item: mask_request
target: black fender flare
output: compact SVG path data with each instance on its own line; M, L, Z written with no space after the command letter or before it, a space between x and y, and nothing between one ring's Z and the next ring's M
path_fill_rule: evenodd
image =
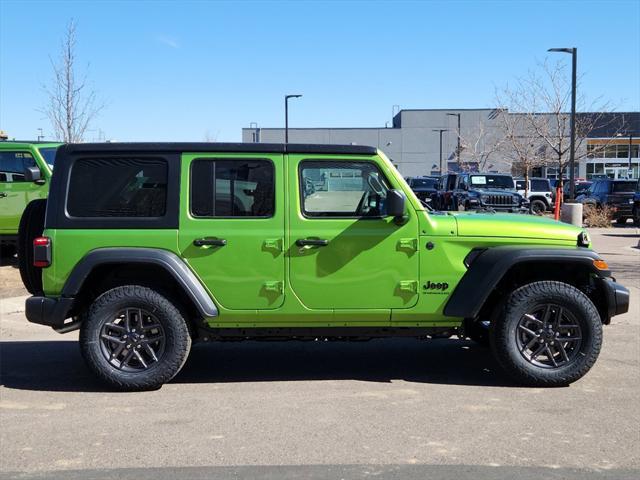
M486 300L504 276L513 266L524 263L539 262L548 262L562 264L580 264L601 277L608 277L611 273L607 270L598 270L592 261L600 259L599 255L593 251L583 247L543 247L499 246L481 250L474 250L464 259L469 268L456 287L446 304L443 312L445 316L468 318L474 318L478 315Z
M200 281L185 263L174 253L166 250L153 248L129 248L107 247L93 250L86 254L76 265L67 279L61 293L61 297L72 298L77 296L92 270L98 266L121 263L142 265L149 264L161 267L173 277L193 303L201 315L205 317L218 317L218 309L210 296Z

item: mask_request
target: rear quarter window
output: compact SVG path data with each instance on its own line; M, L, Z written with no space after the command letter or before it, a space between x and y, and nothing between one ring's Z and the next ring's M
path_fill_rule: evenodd
M531 180L531 190L535 192L545 192L550 191L550 186L547 180Z
M164 216L166 211L168 169L166 160L146 158L93 158L77 160L71 168L67 199L67 212L70 217L79 217L155 218Z

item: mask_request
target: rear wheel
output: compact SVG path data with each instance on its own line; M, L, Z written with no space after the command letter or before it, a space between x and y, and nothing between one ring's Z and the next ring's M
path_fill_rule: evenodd
M640 227L640 206L636 205L633 208L633 220L636 227Z
M588 372L598 357L602 340L602 324L597 309L585 294L571 285L553 281L542 281L526 285L512 292L506 300L503 311L498 315L490 331L492 349L498 361L507 373L520 383L531 386L546 387L564 386L576 381Z
M621 217L623 218L617 218L616 220L616 224L621 225L623 225L627 223L627 218L625 217Z
M172 379L180 370L184 364L190 351L191 341L187 325L179 309L163 296L151 289L135 285L126 285L109 290L96 299L83 317L80 334L80 345L82 354L89 367L99 378L117 389L130 391L156 389Z

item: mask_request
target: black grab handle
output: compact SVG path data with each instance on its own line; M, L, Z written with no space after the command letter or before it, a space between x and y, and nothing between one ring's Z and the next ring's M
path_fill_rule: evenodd
M327 246L329 242L325 239L298 239L296 242L297 245L301 247L306 246Z
M225 246L228 242L224 239L214 239L203 238L199 239L196 239L193 241L193 245L198 247L205 246Z

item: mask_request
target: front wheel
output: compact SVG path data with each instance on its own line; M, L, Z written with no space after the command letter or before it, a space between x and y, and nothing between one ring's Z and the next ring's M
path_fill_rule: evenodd
M498 315L490 330L492 350L503 369L518 382L525 385L541 387L565 386L579 379L587 373L598 357L602 341L602 323L596 307L585 294L571 285L554 281L540 281L518 288L507 297L502 312Z
M80 342L81 352L88 366L100 379L116 389L132 391L156 389L172 379L180 370L186 361L191 345L191 340L186 322L178 308L163 296L151 289L136 285L125 285L105 292L95 300L83 318L80 334Z
M537 199L532 201L531 200L530 211L531 213L535 215L543 215L546 210L546 203L541 200Z

